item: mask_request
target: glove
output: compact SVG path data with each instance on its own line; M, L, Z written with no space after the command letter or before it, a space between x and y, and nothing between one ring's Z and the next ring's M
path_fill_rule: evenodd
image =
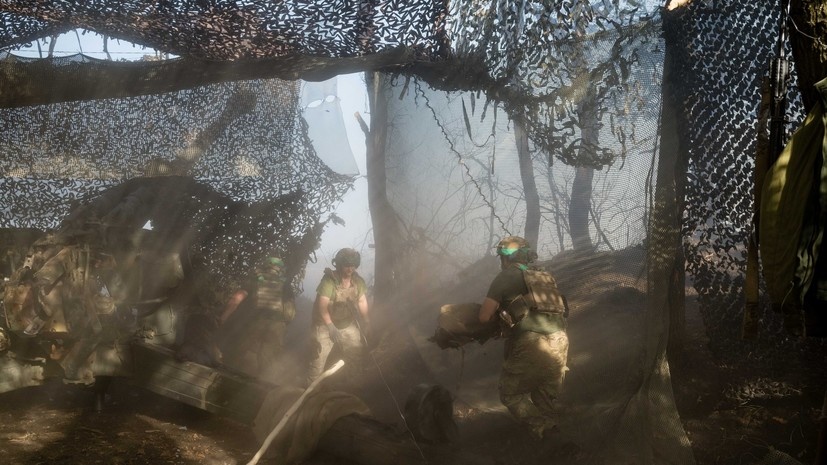
M335 327L334 323L329 323L326 325L329 332L329 335L334 344L340 344L342 339L341 333L340 333L339 329Z

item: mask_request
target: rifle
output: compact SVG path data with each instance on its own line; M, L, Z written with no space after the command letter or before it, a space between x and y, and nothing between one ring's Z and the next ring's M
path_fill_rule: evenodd
M770 61L770 73L768 87L765 80L762 91L762 100L759 110L759 127L755 166L755 179L753 195L754 200L751 230L748 240L748 251L745 287L745 308L742 322L741 335L743 339L753 339L757 336L759 320L759 260L758 256L759 240L758 229L760 221L759 213L761 202L761 194L766 173L779 157L784 147L785 137L787 80L789 75L789 61L786 57L785 44L787 40L787 31L786 22L789 15L790 2L781 14L779 22L779 34L776 57ZM766 135L765 127L767 116L769 120L769 136Z

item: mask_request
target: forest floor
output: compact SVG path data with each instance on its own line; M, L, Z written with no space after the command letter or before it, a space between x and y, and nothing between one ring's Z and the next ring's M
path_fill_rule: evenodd
M605 404L605 411L613 411L607 393L624 390L627 384L617 375L630 366L626 358L614 360L610 355L624 352L627 347L606 338L605 325L622 333L635 330L637 322L618 329L619 320L639 322L641 299L612 291L612 302L602 300L603 315L586 303L585 294L575 297L570 327L570 363L572 371L560 403L561 417L595 420L588 426L561 419L561 434L549 440L535 441L498 405L496 383L502 347L494 344L439 354L422 346L422 333L435 316L390 326L375 351L355 392L366 403L379 421L401 427L400 412L411 387L421 383L441 384L455 392L454 414L459 430L458 443L452 446L486 458L493 464L588 464L616 463L603 453L613 445L595 432L625 426L601 424L595 409ZM246 464L261 445L248 426L182 404L132 385L127 379L116 379L109 389L103 411L95 412L92 389L57 382L0 394L0 463L18 465L51 464ZM819 415L825 386L823 378L806 376L781 381L767 381L768 374L735 364L718 362L711 353L694 294L687 294L687 341L680 356L670 362L671 382L680 423L691 445L691 454L698 465L729 464L813 463ZM290 368L286 377L298 377L307 317L299 317L292 325L287 340ZM787 387L770 396L737 395L750 387L749 380L762 380ZM318 454L304 462L311 465L344 463L348 461ZM780 451L788 462L766 459L771 451ZM645 463L631 458L622 463ZM310 309L300 308L300 315Z

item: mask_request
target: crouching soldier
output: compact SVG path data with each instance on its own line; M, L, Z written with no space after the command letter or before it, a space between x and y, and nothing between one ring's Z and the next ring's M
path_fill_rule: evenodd
M548 272L529 269L528 264L536 259L536 254L525 239L514 235L503 239L497 246L497 253L501 262L501 271L492 282L480 310L479 317L480 323L487 323L496 318L501 318L505 327L505 357L499 382L500 400L519 421L526 424L534 438L541 439L556 428L556 424L552 417L552 402L560 393L566 368L569 341L566 332L566 322L567 312L565 300L559 292L554 279Z

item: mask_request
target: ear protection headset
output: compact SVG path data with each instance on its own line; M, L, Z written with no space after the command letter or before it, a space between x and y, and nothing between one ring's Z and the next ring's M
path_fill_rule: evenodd
M338 251L332 262L335 267L340 268L351 266L358 268L361 260L359 252L353 249L349 248L344 248Z
M536 260L538 256L536 252L531 248L527 240L518 236L509 236L502 239L497 246L497 255L503 257L508 261L514 263L530 263Z

